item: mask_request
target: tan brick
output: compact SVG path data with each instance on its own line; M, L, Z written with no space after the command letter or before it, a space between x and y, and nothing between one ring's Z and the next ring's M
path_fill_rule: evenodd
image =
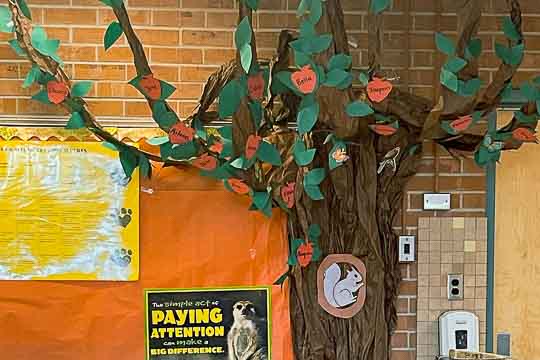
M391 340L391 344L392 348L407 348L408 346L408 337L406 333L396 333L392 336Z
M216 71L217 67L187 66L182 66L180 70L180 81L188 81L190 82L195 81L206 81L211 74Z
M75 76L77 79L100 80L126 80L125 72L126 68L124 65L96 65L76 64L75 67Z
M93 25L97 24L97 10L93 9L80 9L58 8L49 8L51 9L44 8L44 22L49 25L63 24L78 25Z
M236 50L230 49L206 49L204 53L204 60L205 64L219 65L227 62L235 58L236 54Z
M230 11L232 12L207 12L206 17L206 26L210 28L220 28L235 29L238 23L238 16L237 12Z
M128 11L129 18L132 25L150 25L151 12L147 10L142 10L134 9L130 7ZM112 22L118 20L110 8L103 8L98 10L98 24L103 25L108 25Z
M182 33L182 41L183 45L209 46L212 47L229 47L233 45L232 41L233 37L232 32L216 31L206 31L184 30Z
M96 61L96 46L73 46L65 44L60 47L58 53L61 58L65 61L71 61L75 62L86 61Z
M175 46L179 45L179 32L173 29L171 30L147 29L138 29L136 32L141 42L147 46L155 45L166 46Z
M88 102L90 111L97 116L121 116L125 115L123 108L123 101L114 101L99 99L89 100Z

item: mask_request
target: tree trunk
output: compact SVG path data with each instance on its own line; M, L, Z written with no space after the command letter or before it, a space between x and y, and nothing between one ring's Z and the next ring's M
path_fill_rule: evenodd
M322 230L320 245L324 257L331 254L351 254L361 259L365 263L367 271L365 281L367 288L365 304L358 314L349 319L341 319L332 316L319 306L317 299L317 271L319 263L312 263L307 268L295 267L292 272L291 283L291 315L293 324L294 350L296 359L303 360L313 359L344 360L360 359L365 360L388 360L390 355L390 336L396 324L396 311L395 304L400 278L397 254L397 237L391 227L401 208L402 190L406 182L414 173L414 165L419 155L402 154L395 173L389 167L379 176L377 170L379 162L388 150L407 143L407 131L399 131L397 143L389 144L387 139L382 139L376 144L373 136L361 144L350 144L350 159L342 166L334 170L324 185L325 201L314 202L303 197L296 213L292 218L294 230L301 231L302 216L310 214L309 223L319 224ZM317 148L321 150L321 159L327 157L321 139L316 139ZM383 151L379 154L376 150L379 146Z

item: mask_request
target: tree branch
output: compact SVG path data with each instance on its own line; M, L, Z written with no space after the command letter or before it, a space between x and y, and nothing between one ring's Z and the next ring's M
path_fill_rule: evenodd
M382 53L383 37L383 17L382 13L376 14L369 10L368 17L368 57L369 73L376 73L379 71L382 64L383 57ZM370 0L370 7L372 2L376 0Z
M152 71L150 67L142 44L138 38L131 24L125 5L123 4L119 7L114 7L113 10L115 15L123 30L133 55L135 68L138 76L142 76L152 74ZM180 119L174 110L169 105L165 99L164 101L167 111L175 114L178 122ZM151 110L156 101L145 96L147 100L148 104ZM168 128L163 126L158 123L161 129L168 132Z

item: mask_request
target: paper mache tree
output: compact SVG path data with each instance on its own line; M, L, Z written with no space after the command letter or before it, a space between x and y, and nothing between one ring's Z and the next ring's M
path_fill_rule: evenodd
M503 28L508 44L496 44L496 53L501 63L490 84L483 84L478 76L482 44L477 35L481 14L481 1L464 0L459 8L456 42L438 32L435 40L437 47L448 58L440 70L440 95L436 103L396 87L382 68L383 15L391 0L371 0L368 12L368 47L369 67L363 71L352 70L341 0L301 0L296 13L301 20L299 31L282 30L275 58L268 60L258 60L256 41L252 27L252 15L258 6L258 0L240 0L238 25L235 33L236 59L220 67L207 81L197 107L187 119L181 120L166 102L176 88L154 77L141 43L131 25L123 0L100 0L114 11L117 21L110 24L104 36L105 49L110 48L120 36L125 35L133 54L137 77L130 81L148 101L153 118L166 135L148 140L159 152L144 151L118 140L98 124L83 99L93 84L85 81L72 83L64 71L58 54L59 40L49 39L42 27L32 25L31 14L25 0L9 0L9 6L0 6L0 31L14 33L15 38L9 42L14 51L33 64L24 82L26 88L37 81L42 89L32 97L37 101L56 104L72 114L66 128L75 129L85 127L117 151L126 174L129 178L137 166L144 176L151 176L152 162L162 162L168 166L191 165L200 169L201 175L216 178L229 190L252 199L252 209L271 217L273 208L280 208L288 214L290 243L289 270L276 283L290 282L294 351L297 359L389 359L391 335L396 323L396 299L400 278L397 253L397 237L391 226L400 210L404 187L415 172L425 140L433 141L455 155L474 152L476 161L481 166L499 159L502 150L517 149L525 142L536 142L535 132L540 104L540 77L525 83L519 89L527 101L506 126L490 133L482 120L497 107L505 93L512 90L511 81L524 56L519 0L507 0L510 16L504 19ZM361 259L367 267L365 307L353 318L341 319L327 314L317 303L317 264L325 254L351 254ZM213 120L232 118L232 125L216 129L208 126ZM217 100L217 112L212 106Z

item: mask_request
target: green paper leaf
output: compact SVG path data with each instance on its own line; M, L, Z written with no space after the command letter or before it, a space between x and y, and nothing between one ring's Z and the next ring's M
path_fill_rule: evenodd
M152 110L153 118L158 124L161 128L165 129L169 129L173 125L179 120L177 116L174 112L168 110L165 103L162 101L156 101L153 105Z
M456 49L454 44L452 40L443 34L438 32L435 35L435 42L438 50L442 52L447 55L452 56L455 54Z
M296 15L299 17L305 14L311 6L311 1L313 0L301 0L299 5L297 9Z
M482 81L478 78L474 78L467 81L458 80L458 89L457 93L461 96L466 97L470 97L475 95L478 91L482 85Z
M346 110L347 114L351 117L364 117L370 115L374 113L374 110L370 107L368 103L361 101L358 100L347 105Z
M259 130L262 123L264 109L259 101L253 101L248 103L248 104L256 130Z
M537 88L527 81L523 83L520 87L520 92L529 102L533 102L540 98L540 93Z
M123 149L123 150L119 152L120 161L126 177L131 178L133 174L134 171L138 165L138 158L136 154L130 149Z
M278 278L273 284L274 285L280 285L282 286L286 280L287 280L290 275L289 271L287 271Z
M311 57L306 54L296 50L294 50L294 53L295 65L299 67L303 67L305 65L309 64L313 64L313 59L312 61Z
M197 154L197 148L194 142L192 141L184 144L178 144L172 145L170 157L173 159L178 160L186 160L195 157Z
M331 57L328 63L328 68L329 70L338 69L345 70L349 69L352 63L352 56L348 55L341 53L342 54L337 54Z
M325 173L326 173L324 168L315 168L310 171L305 175L304 180L304 184L307 185L318 185L323 181L325 177Z
M489 152L485 145L481 145L475 154L475 161L480 167L484 167L489 163L494 161L498 161L500 158L500 151Z
M38 26L34 26L31 35L31 42L33 47L42 54L50 57L57 62L61 64L61 59L58 57L57 52L60 44L60 40L49 40L45 31L42 27Z
M65 127L67 129L80 129L86 127L83 118L79 112L73 112Z
M341 69L333 69L328 72L324 85L327 86L331 87L335 87L341 83L342 83L348 78L350 74L348 72Z
M295 162L296 162L298 166L306 166L310 164L313 160L316 152L316 149L312 149L306 150L306 147L303 141L302 141L298 139L295 142L293 151Z
M540 117L540 100L536 100L536 103L537 113Z
M323 34L316 36L310 37L300 38L294 41L290 42L290 47L295 50L308 54L314 54L322 52L326 50L330 45L332 41L332 35L328 34Z
M120 24L120 23L115 21L110 24L107 29L105 33L104 40L104 46L105 50L107 50L120 38L123 33L123 30Z
M146 178L151 178L151 175L152 171L151 165L148 159L144 154L140 153L139 154L139 163L140 173Z
M248 160L244 155L241 155L241 156L237 158L230 163L231 166L237 169L240 169L245 170L250 168L255 163L256 159L255 157L252 158Z
M536 124L538 118L537 114L526 115L521 111L516 111L514 114L515 118L517 119L519 123L528 124Z
M313 200L320 200L324 199L324 196L317 185L304 185L304 189L307 195Z
M351 73L347 73L347 75L345 79L343 81L336 85L336 88L340 90L346 89L352 85L353 77Z
M107 142L105 141L101 143L104 147L114 151L118 151L119 150L117 146L109 142Z
M227 125L219 128L218 127L218 132L221 136L222 137L226 139L232 140L232 127L231 125Z
M20 9L24 16L31 20L32 20L31 12L25 0L17 0L17 3Z
M312 24L317 24L319 21L322 15L322 1L320 0L311 0L311 4L310 11L309 19Z
M162 80L159 80L161 85L161 93L160 100L165 100L171 96L176 90L176 88L172 85Z
M511 48L505 46L498 43L495 43L495 49L496 55L505 63L514 66L516 66L520 64L523 58L524 44L519 44Z
M282 163L279 151L277 149L274 145L269 143L265 141L261 141L258 149L256 154L257 158L264 162L270 163L275 166L280 166Z
M517 30L514 24L509 16L505 16L503 20L503 31L506 37L511 40L516 42L521 40L521 36Z
M167 136L163 136L159 137L154 137L146 140L147 143L151 145L158 146L168 142L169 141L169 137Z
M83 97L87 95L90 90L92 86L92 82L90 81L82 81L74 84L71 90L71 96L74 97Z
M317 224L311 224L308 229L308 237L311 242L318 245L318 241L321 235L321 230L319 225Z
M240 58L242 67L246 73L249 73L252 61L252 49L250 44L243 44L239 51L240 53Z
M245 16L240 23L239 23L235 32L235 43L238 50L239 50L246 44L250 44L252 37L252 31L250 23L248 16Z
M51 104L50 99L49 101L47 90L40 90L39 92L32 96L32 100L35 100L40 102L44 104Z
M457 73L461 70L467 65L467 61L461 58L457 57L452 57L447 60L447 61L444 66L445 69L453 73Z
M501 96L504 102L505 99L508 100L512 97L513 87L511 82L509 82L506 86L501 93Z
M320 109L319 104L315 102L310 106L304 108L299 111L297 117L298 131L300 135L302 135L310 131L314 126L317 121Z
M482 40L478 38L474 38L476 39L471 39L469 43L465 49L465 59L468 61L473 60L471 59L475 58L479 57L482 51Z
M290 90L292 90L295 94L300 95L302 95L301 94L296 87L292 82L291 77L291 73L287 71L281 71L275 75L275 78L277 78L278 82ZM274 85L275 81L272 81L272 86Z
M27 88L31 86L39 77L41 73L40 67L34 64L28 73L23 84L23 88Z
M232 116L237 110L240 104L242 91L239 82L236 80L232 80L224 86L219 96L219 102L218 106L219 116L222 119Z
M253 10L257 10L259 5L259 0L243 0L247 6Z
M314 24L310 21L306 19L306 20L301 21L299 28L300 36L302 38L310 38L314 37L318 34L317 33L315 29Z
M369 82L369 77L366 73L362 72L360 72L359 77L359 81L363 84L361 85L367 86Z
M5 6L0 6L0 32L11 33L14 31L14 23L12 20L12 18L10 10Z
M271 211L271 207L270 194L267 192L255 192L253 195L253 205L258 209L262 211L267 217L271 217L272 213Z
M459 84L457 76L453 73L443 68L442 70L441 68L440 79L440 83L452 91L457 93L458 91Z
M99 0L106 5L114 8L118 8L122 6L123 2L123 0Z
M334 152L340 149L346 151L346 144L342 141L335 141L334 145L328 155L329 167L330 170L332 170L342 165L343 165L344 162L340 162L336 160L333 156Z
M9 40L8 42L10 46L15 52L18 56L21 56L26 57L26 53L25 52L21 47L17 39L11 39L13 40Z
M205 171L201 172L201 175L207 177L211 177L220 180L224 180L235 176L235 169L229 164L231 163L225 163L212 171ZM232 188L228 190L232 191Z
M370 0L370 11L375 14L378 14L386 10L390 5L390 0Z

